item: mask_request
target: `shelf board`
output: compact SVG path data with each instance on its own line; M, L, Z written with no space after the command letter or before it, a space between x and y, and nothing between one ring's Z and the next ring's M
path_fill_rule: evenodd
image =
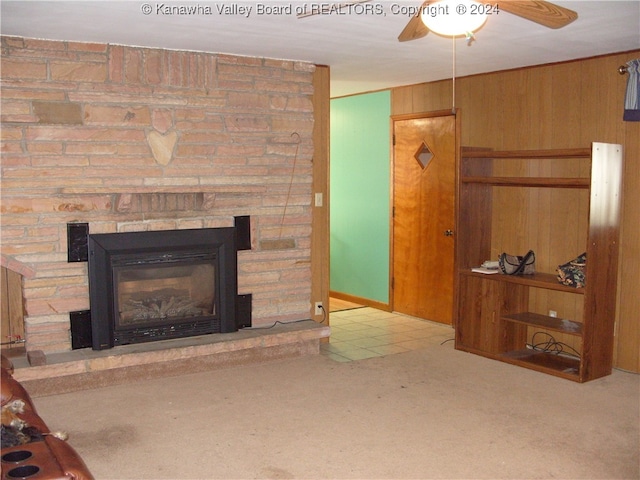
M498 356L500 360L517 365L576 381L582 381L580 378L580 359L527 349L513 351L507 352Z
M462 158L485 159L489 158L524 159L542 159L549 158L553 159L570 158L590 158L592 153L591 148L571 148L567 149L531 150L518 150L502 151L462 149Z
M472 183L499 186L530 187L568 188L581 188L588 189L590 186L590 180L587 178L569 178L547 177L500 177L478 176L466 176L461 178L461 183Z
M584 295L584 288L576 288L567 286L559 283L555 274L541 273L536 273L532 275L506 275L501 273L488 275L483 273L473 272L469 269L461 270L461 274L485 278L488 280L526 285L534 287L560 291L571 293Z
M574 335L582 335L582 324L578 322L539 314L530 312L525 312L521 313L511 314L501 317L505 320L510 322L522 324Z

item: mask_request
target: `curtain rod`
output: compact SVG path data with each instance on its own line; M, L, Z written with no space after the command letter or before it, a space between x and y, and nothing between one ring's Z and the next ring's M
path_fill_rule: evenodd
M628 68L626 65L622 65L618 67L618 73L621 75L623 75L627 73L628 72Z

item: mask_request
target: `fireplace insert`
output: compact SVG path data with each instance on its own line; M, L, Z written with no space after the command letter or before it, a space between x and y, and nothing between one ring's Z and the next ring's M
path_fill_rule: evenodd
M89 276L92 346L95 351L120 345L215 333L227 333L237 330L235 307L237 288L237 254L235 228L198 229L89 235Z

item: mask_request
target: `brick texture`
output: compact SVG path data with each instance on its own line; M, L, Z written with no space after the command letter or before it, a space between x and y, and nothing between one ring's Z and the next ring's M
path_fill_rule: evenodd
M311 286L310 261L312 128L313 64L208 53L162 50L100 44L47 41L3 36L1 65L2 133L2 182L0 211L2 215L2 263L24 275L27 349L50 352L70 349L68 312L89 307L87 264L67 264L66 223L89 222L90 233L102 233L233 226L234 216L251 215L253 250L239 252L239 293L253 293L253 325L308 318ZM149 133L177 136L176 144L159 160L149 145Z

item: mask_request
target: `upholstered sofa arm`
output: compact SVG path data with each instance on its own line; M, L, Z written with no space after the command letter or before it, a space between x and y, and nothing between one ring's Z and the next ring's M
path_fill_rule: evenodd
M65 441L52 435L47 425L38 414L30 397L21 384L12 377L13 366L7 358L2 356L0 396L2 408L3 439L0 464L3 480L9 478L30 478L47 480L58 479L68 479L89 480L94 478L81 458L73 448ZM35 432L27 443L8 442L10 433L15 432L16 428L21 431ZM12 420L17 423L24 422L23 426L19 427L10 425Z

